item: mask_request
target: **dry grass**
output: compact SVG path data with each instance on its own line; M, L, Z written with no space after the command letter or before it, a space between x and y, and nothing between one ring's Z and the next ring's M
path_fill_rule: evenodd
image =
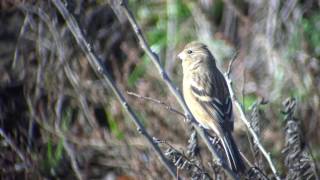
M54 178L102 179L107 177L115 179L168 179L172 178L146 139L138 131L110 88L106 88L104 80L91 67L87 57L73 37L64 19L50 1L21 2L0 4L0 141L0 179L33 179ZM175 56L185 43L197 39L206 42L218 60L219 66L226 71L231 56L238 50L239 55L233 65L231 76L235 93L263 146L270 154L280 177L288 179L317 179L317 168L320 157L319 109L320 95L320 60L320 30L317 19L320 15L318 2L310 0L302 2L292 0L278 1L234 1L203 0L198 3L178 0L146 2L136 1L129 1L129 8L133 10L134 15L153 51L159 55L160 63L168 73L175 84L179 87L181 80L181 67ZM112 0L109 5L98 1L68 1L67 9L76 19L90 46L127 100L151 137L156 137L153 142L161 148L161 152L178 168L177 176L198 179L226 179L225 171L213 161L209 150L190 124L184 122L184 117L156 103L128 95L127 90L160 101L179 111L183 112L174 96L165 85L151 61L141 49L126 17ZM273 179L274 175L264 157L239 117L239 113L235 112L237 117L234 135L241 150L253 166L245 176L249 179Z

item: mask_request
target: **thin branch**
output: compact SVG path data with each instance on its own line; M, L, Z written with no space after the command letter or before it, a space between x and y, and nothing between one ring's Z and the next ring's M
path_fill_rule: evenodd
M132 13L127 6L126 2L122 2L121 5L123 8L124 12L126 15L136 35L139 40L141 48L143 49L150 58L156 67L162 78L172 93L176 98L186 114L189 120L190 119L192 124L200 135L208 147L209 150L215 159L217 164L221 166L225 171L228 176L233 179L237 179L237 176L224 161L223 161L218 152L212 144L209 137L208 136L204 130L198 126L195 122L193 117L186 105L177 87L175 87L165 71L162 67L158 58L158 55L151 50L146 41L139 26L136 21Z
M78 163L77 163L75 154L73 150L70 146L66 139L64 137L63 140L63 146L67 153L70 159L72 168L76 175L79 180L85 179L82 174L78 165Z
M0 128L0 137L1 135L4 139L9 145L18 155L19 157L22 161L27 163L28 164L27 160L23 154L18 148L9 136L7 136L2 128Z
M127 91L127 94L138 98L141 99L153 102L154 103L158 104L162 106L169 111L175 113L179 115L185 119L187 118L184 114L176 109L173 108L169 105L159 100L153 98L140 95L136 93Z
M229 63L228 68L226 74L229 79L232 70L232 66L236 59L239 53L240 52L236 51L233 56Z
M247 127L249 131L253 138L254 142L258 147L266 159L274 175L277 180L280 180L280 178L276 168L272 161L269 151L268 153L261 143L258 136L255 132L250 123L247 119L243 110L234 93L234 91L232 87L232 81L230 77L231 69L232 71L232 66L235 60L236 60L236 56L234 56L231 60L229 64L228 70L225 74L225 79L226 79L230 95L236 108L237 108L240 114L240 118L242 121Z
M97 123L96 123L92 113L89 109L89 104L88 106L87 100L85 94L82 90L80 84L79 79L76 75L71 69L69 65L69 64L66 63L64 66L64 71L70 83L71 84L78 95L78 100L80 103L82 111L88 122L91 127L91 128L95 129L98 127Z
M30 15L28 14L26 14L23 24L20 29L19 36L18 34L17 41L17 45L14 52L14 56L12 62L12 69L16 68L18 62L20 57L20 53L19 48L20 48L20 44L22 44L24 43L21 43L22 39L22 38L24 35L27 29L29 23Z
M164 81L171 92L175 97L184 111L189 120L191 120L192 125L193 125L204 141L214 158L216 163L223 168L224 172L232 179L238 179L239 177L232 171L228 165L223 159L218 152L218 151L211 142L205 130L199 127L197 123L195 121L192 115L187 107L179 90L172 82L167 73L164 69L160 63L159 57L156 53L152 51L145 38L143 34L141 29L135 19L133 14L127 5L127 1L126 0L122 0L120 4L121 8L122 6L123 11L127 17L139 41L141 47L149 57L152 61L159 73L163 80Z
M67 25L69 29L72 33L76 41L82 50L85 54L91 66L97 75L98 75L103 79L103 83L106 88L110 87L116 96L123 107L137 127L138 132L142 134L146 139L158 156L160 160L169 172L173 177L179 179L176 175L177 170L175 166L170 162L169 162L161 151L159 147L153 140L144 127L140 120L137 116L133 111L120 91L116 86L113 81L110 75L107 71L102 65L96 54L93 51L91 46L84 37L82 32L77 22L74 17L70 14L64 5L60 0L51 0L65 20Z

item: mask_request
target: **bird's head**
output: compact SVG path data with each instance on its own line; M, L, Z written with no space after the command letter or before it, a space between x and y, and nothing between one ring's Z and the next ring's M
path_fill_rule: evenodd
M188 44L184 47L184 48L178 55L179 59L181 59L184 72L189 71L187 72L193 71L197 71L207 67L210 68L211 66L215 66L215 61L212 55L205 44L198 42L192 42Z

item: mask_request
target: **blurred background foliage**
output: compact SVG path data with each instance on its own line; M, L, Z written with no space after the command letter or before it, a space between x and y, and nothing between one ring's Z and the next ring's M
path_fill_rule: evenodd
M33 178L77 178L72 170L65 140L75 153L82 174L88 179L170 179L169 175L143 138L137 131L110 90L103 88L102 82L94 73L67 28L64 21L50 1L34 1L0 1L0 128L7 136L1 136L0 155L1 179ZM302 129L302 147L309 149L316 163L320 161L320 112L320 2L316 0L272 0L268 1L258 0L129 0L129 7L133 12L152 50L158 54L162 64L177 86L181 87L181 65L176 56L186 43L196 40L206 43L214 55L221 70L225 72L232 56L238 51L237 60L233 66L232 75L233 84L237 96L248 116L257 108L259 115L258 121L260 138L272 157L282 177L291 177L285 160L287 155L281 151L287 146L285 126L286 122L282 102L289 97L294 97L298 101L294 117ZM179 110L179 105L167 89L149 58L143 53L125 16L115 7L116 1L72 0L65 0L68 10L74 15L95 51L105 66L111 73L117 85L125 95L128 90L157 99ZM182 152L187 151L188 139L192 129L179 116L156 104L126 95L129 101L148 131L160 140L164 140ZM272 174L265 161L257 163L257 156L252 151L246 128L237 118L234 135L242 152L272 179ZM201 142L199 146L201 156L196 156L195 161L214 178L213 167L209 153ZM53 38L52 29L46 24L51 24L59 34L59 43ZM59 59L58 53L60 45L63 49L65 60ZM26 159L22 160L17 157L17 150L21 151ZM50 22L46 22L41 16L42 12L48 15ZM16 150L9 145L8 140L17 145ZM190 173L181 171L187 178ZM165 150L167 146L162 144L161 148Z

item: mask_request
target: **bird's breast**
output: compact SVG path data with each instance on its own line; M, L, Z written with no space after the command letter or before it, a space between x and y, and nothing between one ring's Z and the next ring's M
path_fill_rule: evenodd
M184 79L183 82L183 93L184 99L189 109L194 117L203 127L208 128L209 128L211 119L210 116L207 111L204 110L200 103L197 99L192 92L191 85L192 81L191 83L188 79Z

